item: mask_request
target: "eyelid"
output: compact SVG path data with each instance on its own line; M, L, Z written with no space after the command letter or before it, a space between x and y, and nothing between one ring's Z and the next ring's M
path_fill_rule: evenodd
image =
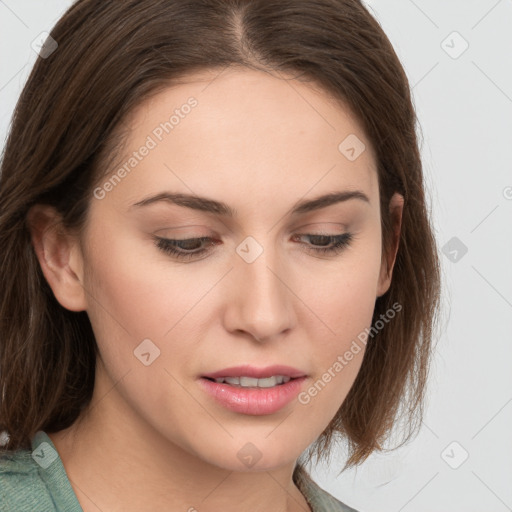
M189 224L182 226L183 225L177 226L169 226L157 230L153 233L165 232L179 230L191 229L194 230L194 228L203 229L208 230L209 234L212 231L202 225L196 224ZM199 235L195 233L194 236L187 237L190 238L199 238L207 235Z
M299 225L290 230L294 234L301 230L308 229L313 229L312 226L333 225L342 230L342 232L328 233L320 232L322 233L304 233L311 235L318 235L322 234L328 236L337 236L349 231L349 226L347 223L337 222L311 222ZM189 224L184 226L171 226L154 231L155 235L156 233L195 228L204 228L209 234L205 235L196 233L192 235L187 235L181 240L190 239L201 238L205 236L210 236L214 237L218 235L211 234L212 230L203 225L195 224Z
M295 227L292 231L296 232L298 230L310 229L314 229L313 226L317 226L328 225L332 226L333 225L338 229L344 230L342 231L346 233L349 229L349 225L347 223L339 222L310 222L306 224L302 224L299 226ZM334 235L343 234L341 233L334 233ZM311 232L307 234L312 234Z

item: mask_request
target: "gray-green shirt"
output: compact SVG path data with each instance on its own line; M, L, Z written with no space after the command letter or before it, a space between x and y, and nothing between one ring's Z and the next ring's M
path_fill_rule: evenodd
M3 455L0 459L0 512L83 512L65 471L62 461L52 441L44 431L38 431L32 440L32 451L22 450ZM307 478L302 478L299 486L313 512L358 512L345 505Z

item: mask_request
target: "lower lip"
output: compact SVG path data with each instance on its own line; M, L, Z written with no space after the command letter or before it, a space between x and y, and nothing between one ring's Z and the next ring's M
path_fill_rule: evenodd
M231 410L240 413L250 415L265 415L272 414L280 410L290 403L298 394L306 377L292 379L286 383L269 388L247 388L237 387L224 383L217 383L204 378L199 379L203 389L222 405Z

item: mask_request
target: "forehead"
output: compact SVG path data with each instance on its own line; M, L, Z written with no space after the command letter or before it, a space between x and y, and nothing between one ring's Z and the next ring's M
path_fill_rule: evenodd
M289 77L278 78L262 71L232 70L208 71L182 78L181 82L162 90L141 104L124 122L130 128L120 157L107 176L124 166L123 179L108 196L126 206L148 194L166 191L175 191L211 196L230 203L235 199L258 202L279 199L293 202L310 192L313 197L331 189L364 189L369 196L377 193L376 166L371 145L358 121L351 111L311 82L300 82Z

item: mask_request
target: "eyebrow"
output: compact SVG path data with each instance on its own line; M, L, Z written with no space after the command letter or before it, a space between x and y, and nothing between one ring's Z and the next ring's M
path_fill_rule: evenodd
M134 207L142 207L159 202L165 202L192 209L227 217L235 217L237 214L237 210L222 202L204 197L188 194L163 192L142 200L132 205L130 209ZM301 200L294 205L290 213L294 215L302 214L324 208L328 206L353 199L358 199L370 204L368 196L361 191L357 190L350 191L340 191L331 193L317 197L311 200Z

